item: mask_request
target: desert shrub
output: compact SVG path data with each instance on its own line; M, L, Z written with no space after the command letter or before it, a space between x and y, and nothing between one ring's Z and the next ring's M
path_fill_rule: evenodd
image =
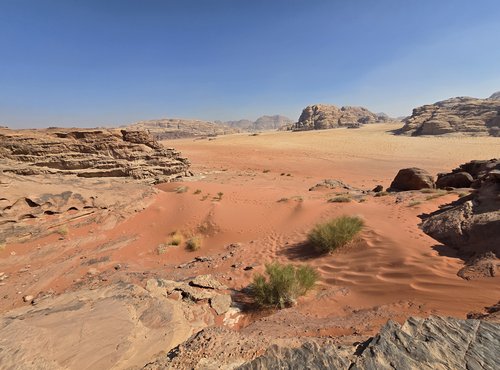
M436 190L438 191L434 191L432 195L430 195L425 198L426 200L430 200L438 198L447 194L449 192L442 190Z
M304 295L314 286L319 277L318 272L312 267L305 265L296 267L290 264L285 265L277 263L267 264L265 272L267 277L261 274L254 275L253 283L251 286L251 290L256 303L261 306L273 306L283 308L293 303L297 297Z
M409 201L408 207L414 207L421 204L423 202L419 201L411 201L410 203Z
M212 198L217 201L223 200L222 199L222 198L224 194L223 192L218 192L216 197Z
M61 237L65 237L67 236L69 231L67 226L63 226L59 227L56 231L56 233L60 235Z
M168 244L176 246L181 245L184 240L184 238L182 234L176 231L175 232L171 234L170 243Z
M166 253L168 249L168 246L164 244L159 244L161 245L158 245L156 250L158 255L161 255Z
M196 195L201 193L203 191L201 189L197 189L192 193Z
M289 198L283 197L284 198L280 198L277 202L281 203L286 202L290 201L289 200Z
M271 171L269 169L265 169L264 171L263 169L263 173L268 173Z
M185 186L180 186L178 187L173 190L177 193L184 193L188 191L189 187Z
M196 251L200 249L202 245L202 237L198 235L193 235L195 236L191 236L186 242L186 248L191 251Z
M351 201L351 198L348 196L335 196L337 197L330 198L328 201L328 202L333 203L346 203Z
M354 216L342 216L325 223L316 225L308 234L308 241L315 249L321 252L331 252L338 248L343 246L350 242L361 230L364 224L363 220L361 218Z
M380 191L382 192L375 193L374 196L377 197L387 196L389 193L386 191Z

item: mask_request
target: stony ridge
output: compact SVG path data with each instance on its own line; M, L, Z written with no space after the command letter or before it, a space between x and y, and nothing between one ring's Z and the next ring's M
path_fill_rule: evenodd
M305 130L326 129L342 127L355 127L364 124L387 122L391 120L387 115L374 113L365 108L361 107L344 106L340 108L334 105L329 105L319 104L306 107L302 112L297 123L293 127L294 130Z
M172 148L166 148L155 140L150 134L143 130L79 129L16 130L0 129L0 171L9 172L21 175L56 174L71 174L81 177L123 177L155 183L168 181L178 177L189 175L189 161Z
M499 369L500 361L497 352L500 342L500 324L476 320L461 320L452 318L430 317L425 319L417 318L410 318L402 325L392 321L388 322L375 337L351 350L351 354L346 354L346 349L332 346L321 346L310 342L294 349L273 346L263 355L239 367L239 370L286 369L299 369L303 368L314 369L389 369Z
M416 136L423 135L433 135L456 134L483 136L500 136L500 100L498 100L498 94L494 94L488 99L479 99L468 97L458 97L419 107L414 109L411 116L405 120L405 126L398 131L399 134Z

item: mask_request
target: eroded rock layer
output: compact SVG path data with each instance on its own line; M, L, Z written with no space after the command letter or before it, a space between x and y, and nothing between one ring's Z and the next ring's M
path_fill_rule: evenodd
M500 136L500 101L493 96L488 99L479 99L467 97L458 97L419 107L414 109L412 115L405 120L405 126L398 132L402 134L415 136L422 135L431 135L458 134L484 136L488 135L493 136Z
M72 174L81 177L122 177L140 180L153 183L165 182L172 179L188 175L189 161L172 148L166 148L145 131L139 130L73 129L20 130L0 129L0 171L24 175L55 174Z
M377 114L372 112L365 108L361 107L344 106L340 108L334 105L319 104L306 107L303 111L298 121L293 128L296 130L303 130L326 129L342 127L356 127L363 124L387 122L391 120L389 117L384 114Z

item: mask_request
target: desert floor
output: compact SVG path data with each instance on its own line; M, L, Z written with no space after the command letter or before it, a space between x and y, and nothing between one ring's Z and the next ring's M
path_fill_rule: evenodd
M9 297L16 296L16 291L31 295L43 290L59 292L79 288L87 279L90 264L83 264L82 259L96 261L91 268L107 274L105 278L91 284L106 285L119 278L140 281L145 276L158 276L175 280L210 272L234 291L236 301L240 291L248 286L256 272L262 272L266 263L273 261L311 264L322 274L318 286L293 307L282 312L246 313L240 320L239 330L292 337L297 335L323 337L375 332L390 318L400 321L411 315L424 316L435 314L461 317L495 303L499 298L500 277L464 281L455 274L465 263L450 249L442 246L419 229L420 215L434 211L441 205L457 199L457 193L450 193L433 199L421 192L411 192L401 196L395 194L379 197L367 194L363 202L331 203L327 201L336 191L328 189L309 191L311 187L325 179L336 179L368 191L378 184L388 187L399 169L407 167L421 167L434 174L447 171L468 160L500 157L499 139L486 137L400 137L390 132L399 126L378 124L356 129L342 129L308 132L270 132L257 135L242 134L218 137L214 140L187 139L164 142L182 152L192 163L193 178L186 182L157 185L158 191L138 211L118 222L74 225L63 239L55 234L40 239L9 245L0 253L2 261L0 268L11 275ZM343 214L362 216L366 225L359 239L347 247L328 255L316 255L305 243L307 232L317 223ZM170 234L177 230L187 236L196 233L203 235L203 245L199 251L189 252L181 246L168 248L165 253L158 254L158 245L168 242ZM198 256L227 256L187 267L182 266ZM3 299L0 304L3 311L23 304L22 300ZM28 264L32 274L17 273ZM238 244L231 255L227 255L229 244ZM409 206L413 201L421 201L419 205ZM118 271L113 267L118 264L123 267Z

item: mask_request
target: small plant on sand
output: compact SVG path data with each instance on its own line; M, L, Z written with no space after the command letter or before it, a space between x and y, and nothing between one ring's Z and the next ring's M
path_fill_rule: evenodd
M436 191L436 189L428 188L424 188L426 189L422 189L421 192L421 193L425 194L429 194L437 192Z
M186 248L190 251L196 251L200 249L202 245L202 237L199 235L193 235L195 236L191 236L186 242Z
M177 246L182 244L184 240L184 238L182 234L180 232L176 231L172 233L171 236L169 244L172 245Z
M162 243L158 245L156 250L158 255L162 255L167 252L168 248L168 246L167 245Z
M211 194L207 194L203 196L202 195L201 201L203 201L207 200L210 195Z
M6 248L6 244L2 242L0 242L0 251L2 251Z
M265 169L264 171L263 169L263 173L268 173L271 171L269 169Z
M189 189L189 187L185 186L180 186L176 188L175 187L174 191L179 194L182 193L184 193L188 191Z
M197 189L192 193L196 195L197 195L201 193L203 191L201 189Z
M281 203L288 202L289 200L289 198L283 197L284 198L281 198L276 202Z
M432 195L430 195L425 198L426 200L430 200L438 198L447 194L448 194L448 192L444 190L435 190Z
M328 202L333 203L344 203L351 202L351 198L348 196L335 196L337 197L330 198L328 201Z
M419 201L414 200L414 201L409 202L408 207L414 207L419 205L423 202Z
M58 228L55 232L61 236L61 237L65 237L67 236L69 231L68 230L67 226L62 226Z
M218 192L216 197L212 198L216 201L221 201L224 194L223 192Z
M312 267L305 265L296 267L290 264L285 265L277 263L267 264L265 272L267 277L261 274L254 275L251 291L256 303L260 306L272 306L282 308L293 304L296 298L305 294L313 288L319 277L318 272Z
M315 249L321 252L330 252L349 243L361 230L364 224L363 220L361 218L354 216L342 216L325 223L316 225L308 234L308 241Z
M376 197L380 197L387 196L389 193L386 191L380 191L382 192L375 193L374 196Z

